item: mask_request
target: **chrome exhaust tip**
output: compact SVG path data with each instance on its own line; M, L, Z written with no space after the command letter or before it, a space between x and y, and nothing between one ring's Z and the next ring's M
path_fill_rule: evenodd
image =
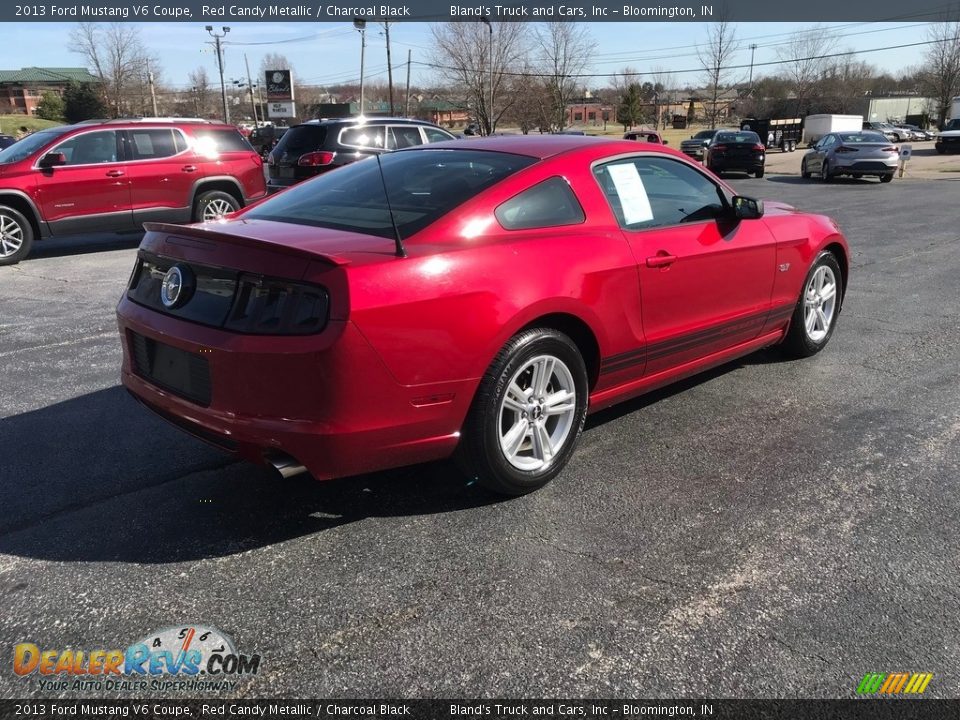
M280 452L272 452L265 454L264 459L285 479L294 477L307 472L306 467L301 464L291 456Z

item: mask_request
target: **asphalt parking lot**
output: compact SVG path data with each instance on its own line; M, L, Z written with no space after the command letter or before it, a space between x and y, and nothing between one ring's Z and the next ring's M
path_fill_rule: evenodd
M259 675L242 679L226 696L344 697L851 697L864 672L933 672L928 697L960 696L960 492L960 297L957 292L960 269L960 181L846 181L824 185L776 175L732 182L745 194L780 199L834 216L847 233L853 250L852 281L836 333L825 351L811 360L787 362L767 351L592 418L567 472L538 494L504 502L486 495L442 463L329 482L275 479L269 472L230 458L174 430L138 406L117 384L120 353L113 312L133 264L136 236L53 242L16 267L0 269L0 449L0 649L29 641L45 648L124 648L153 630L197 621L231 634L240 650L263 655ZM7 660L0 668L0 696L75 696L71 691L40 691L37 679L15 677Z

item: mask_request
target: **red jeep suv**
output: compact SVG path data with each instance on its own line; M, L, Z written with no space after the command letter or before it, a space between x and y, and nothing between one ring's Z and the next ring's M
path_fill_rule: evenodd
M38 131L0 152L0 265L14 264L26 257L35 238L99 231L135 231L145 221L194 222L213 220L267 194L262 160L234 126L196 120L147 118L140 120L90 121Z

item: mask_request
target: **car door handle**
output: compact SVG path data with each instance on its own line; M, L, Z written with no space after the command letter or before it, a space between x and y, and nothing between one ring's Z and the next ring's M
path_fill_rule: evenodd
M111 170L106 173L106 176L111 177L120 177L124 175L124 171L120 170Z
M183 172L191 173L196 171L197 167L193 165L187 165L181 168Z
M655 256L649 257L646 260L646 265L651 268L664 267L671 264L677 260L677 256L669 254L665 251L660 250Z

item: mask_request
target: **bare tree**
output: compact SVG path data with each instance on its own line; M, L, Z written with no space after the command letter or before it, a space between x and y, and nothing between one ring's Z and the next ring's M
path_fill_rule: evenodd
M486 25L478 22L450 22L434 24L431 29L435 45L430 58L443 84L448 85L453 104L467 107L486 135L492 133L497 123L512 107L516 99L513 89L516 69L526 65L527 46L524 41L525 27L523 23L498 23L493 26L492 39ZM491 109L491 94L494 103Z
M105 25L91 23L78 23L70 33L69 49L83 56L95 75L100 78L110 111L116 116L132 112L131 98L140 98L142 107L148 68L157 74L160 70L159 62L149 56L142 43L138 27L133 25L120 23Z
M733 84L731 80L732 73L730 67L733 57L739 49L735 29L722 12L719 21L710 24L705 45L697 47L697 54L704 71L707 94L705 105L706 114L712 130L726 110L726 103L721 102L721 96L724 90Z
M795 115L802 115L806 109L804 105L812 91L822 78L828 61L823 57L835 42L835 38L824 26L818 25L813 28L795 33L782 45L777 48L776 54L791 82L796 104Z
M923 70L920 76L921 86L925 93L936 100L938 125L943 125L951 106L952 98L960 94L960 20L954 19L933 23L928 30L927 37L932 43L927 51Z
M192 111L197 117L205 118L211 116L214 112L211 107L213 96L207 71L204 66L200 66L189 73L188 78L191 85L194 101L194 107Z
M261 78L267 70L281 70L285 69L290 70L295 82L296 76L293 65L284 54L276 53L268 53L261 59L260 70Z
M535 35L535 41L537 52L536 64L539 68L551 101L550 114L550 125L552 130L561 130L566 126L567 107L576 97L581 86L578 77L590 67L590 60L596 45L585 24L573 22L558 22L540 24Z
M864 97L877 77L876 69L867 62L856 60L854 54L845 54L825 66L822 80L820 84L820 96L829 99L817 109L821 112L847 113L859 107Z

